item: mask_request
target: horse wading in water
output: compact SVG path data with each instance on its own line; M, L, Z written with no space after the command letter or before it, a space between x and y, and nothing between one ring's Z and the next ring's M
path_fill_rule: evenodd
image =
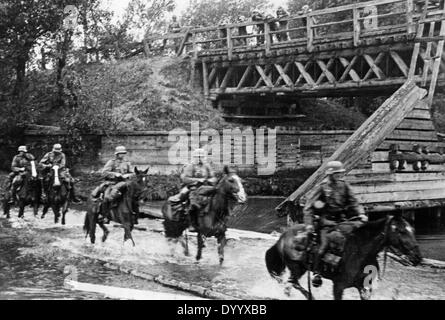
M25 171L22 175L22 182L20 188L17 192L16 199L12 199L17 203L19 208L19 212L18 217L23 219L24 215L24 210L27 205L29 205L33 207L34 216L37 216L40 202L41 188L41 184L39 180L38 180L36 167L34 161L31 161L31 172ZM9 202L9 198L13 195L9 194L5 198L3 204L4 214L10 219L10 211L11 205Z
M197 251L196 260L200 260L202 256L202 250L204 246L204 242L203 237L216 237L218 244L218 252L220 264L224 261L224 248L226 241L227 220L234 203L245 203L247 197L241 182L240 177L226 166L224 169L224 174L217 184L214 188L203 187L197 189L196 192L200 193L201 188L205 190L204 196L208 196L209 198L207 206L201 212L197 212L197 225L194 226L197 232ZM176 212L171 208L171 204L168 201L163 205L162 210L164 217L164 224L165 234L168 240L173 242L181 237L183 233L191 224L190 217L181 212ZM184 254L188 255L187 250Z
M131 240L134 247L135 245L131 232L134 226L134 221L133 216L135 212L134 204L138 201L145 201L147 198L147 175L149 168L144 171L139 171L137 167L134 168L135 175L127 181L119 186L119 191L121 195L119 199L115 205L111 205L110 212L111 221L113 221L122 225L124 229L124 242L127 240ZM93 201L90 199L86 215L83 229L86 231L86 236L90 235L90 240L94 245L96 237L95 235L96 229L96 224L98 224L103 231L102 243L106 241L109 231L106 227L103 218L109 214L103 211L106 209L102 201Z
M52 166L48 176L46 190L47 200L43 208L43 212L41 218L44 219L50 207L54 214L54 220L57 224L62 213L62 218L61 222L63 226L66 223L65 218L68 208L70 201L70 191L64 181L60 179L60 167L57 165Z
M370 275L364 269L368 266L375 266L378 271L377 255L380 251L388 249L400 256L404 256L414 265L418 265L422 259L418 245L415 238L414 229L399 214L363 224L346 237L344 244L342 257L335 270L325 269L320 273L323 277L333 281L333 295L336 300L342 299L343 291L348 288L354 287L359 291L361 299L369 299L372 288L365 288L365 278ZM299 284L299 280L307 270L313 271L309 258L311 254L307 249L310 242L305 235L305 225L299 224L290 228L282 234L276 244L267 250L265 257L267 268L271 276L280 283L282 282L281 276L287 267L291 274L288 281L308 299L313 299L312 295Z

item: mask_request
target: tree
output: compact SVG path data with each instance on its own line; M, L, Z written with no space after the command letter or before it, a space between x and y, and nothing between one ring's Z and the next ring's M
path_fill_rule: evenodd
M182 18L182 23L192 26L213 26L218 24L223 16L228 17L231 21L236 22L239 16L242 15L246 17L250 16L253 9L258 8L267 9L271 7L267 0L199 0L197 1L193 1L186 10Z
M0 40L7 43L7 58L12 60L16 78L13 93L18 98L23 91L26 77L26 65L30 58L30 52L39 38L53 32L57 31L60 27L64 17L63 10L67 4L76 5L78 1L71 0L49 1L27 0L29 1L13 0L5 0L1 2L0 19Z

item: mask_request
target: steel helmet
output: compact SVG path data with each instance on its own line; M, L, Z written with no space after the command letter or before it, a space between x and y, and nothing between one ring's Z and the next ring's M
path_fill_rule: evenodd
M327 167L326 174L332 174L334 173L345 172L345 170L343 166L342 162L338 161L330 161L329 163L328 161Z
M59 143L53 145L53 151L60 152L62 151L62 147L61 144L57 144Z
M126 148L124 147L126 146L117 146L115 149L115 155L122 154L126 154L127 152Z
M18 152L28 152L27 149L27 147L25 146L19 146L18 148Z

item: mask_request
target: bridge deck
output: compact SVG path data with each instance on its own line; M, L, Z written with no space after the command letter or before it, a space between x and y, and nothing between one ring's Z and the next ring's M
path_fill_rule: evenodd
M437 55L442 56L442 49L445 36L445 11L443 1L409 0L376 0L316 11L305 14L293 15L279 19L211 27L190 29L186 33L171 34L166 37L175 40L179 55L185 53L192 57L192 79L196 81L196 72L200 73L200 82L206 95L213 100L219 100L236 95L278 94L292 96L324 96L365 95L377 93L392 93L410 78L421 86L426 86L434 78L434 83L445 83L445 58L441 56L441 63L437 66L438 74L433 73ZM152 37L151 42L161 41L162 37Z

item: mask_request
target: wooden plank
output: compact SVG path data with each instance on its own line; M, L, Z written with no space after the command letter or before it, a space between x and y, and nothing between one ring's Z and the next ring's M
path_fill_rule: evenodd
M407 201L424 200L441 199L445 198L445 194L444 189L434 189L432 190L426 190L399 192L375 193L358 195L357 198L360 203L373 203L384 202Z
M211 71L209 76L208 81L209 88L210 88L215 78L217 70L217 66L213 67Z
M313 19L311 15L307 15L306 19L307 37L307 51L312 53L314 46L313 47L314 38Z
M408 80L412 80L414 78L416 71L417 62L420 51L420 47L421 43L415 43L412 55L409 72L408 76ZM420 38L423 36L424 28L425 24L421 22L418 26L418 28L416 38ZM426 9L425 11L420 19L420 21L424 20L426 17Z
M445 180L436 180L434 181L422 181L394 182L382 183L384 182L371 183L367 185L351 185L353 192L357 195L361 194L374 193L390 192L405 191L430 190L444 188L444 199L445 197Z
M431 120L411 119L404 119L396 129L415 129L429 131L434 131L436 130L434 125L432 121Z
M314 81L310 75L306 70L305 68L300 62L296 61L294 62L298 69L300 73L304 78L306 82L310 85L315 85L315 83ZM298 84L298 79L297 82Z
M250 74L253 68L252 65L248 65L241 78L236 89L237 90L241 89L247 79L247 78Z
M406 118L407 118L426 119L431 120L431 115L429 111L430 110L426 110L414 109L408 114Z
M356 72L356 71L352 69L358 58L358 56L354 56L350 63L346 58L342 57L339 57L339 60L343 66L344 67L346 68L344 72L339 81L339 82L343 82L346 78L347 75L349 75L353 81L357 81L357 82L361 80L359 76Z
M409 139L415 141L417 140L422 141L438 141L437 133L434 131L421 131L409 129L396 129L386 138L389 139Z
M417 171L413 169L412 164L407 164L405 169L401 171L404 172L444 172L445 170L445 165L443 164L430 164L427 169L426 171L421 170ZM372 171L375 172L391 172L391 171L389 163L372 163Z
M385 150L389 150L391 144L398 144L401 151L410 151L413 149L413 145L415 145L411 142L401 141L391 140L387 140L378 146L376 150L382 151ZM430 152L438 152L440 148L444 148L445 150L445 143L440 141L430 142L431 141L425 142L419 141L418 144L422 146L428 146Z
M279 64L274 64L275 67L278 72L279 72L280 76L280 77L275 84L276 85L279 83L280 79L283 79L287 86L291 87L295 86L294 85L292 81L288 75L286 74L287 70L286 72ZM287 67L291 65L290 63L287 63L286 66Z
M316 84L320 84L325 77L327 77L329 82L329 83L333 84L336 82L336 78L334 76L329 70L330 66L331 67L335 60L334 58L331 58L328 63L327 66L322 60L318 60L316 61L322 71L322 73L316 83Z
M385 74L383 72L378 66L377 64L380 63L383 58L385 54L384 52L379 53L377 57L374 61L373 58L367 54L364 54L363 56L367 62L371 69L370 69L366 75L363 80L366 80L371 76L372 72L377 76L379 80L382 80L386 78Z
M408 77L409 69L405 62L403 60L399 55L398 53L394 51L390 51L390 54L393 59L399 68L402 72L404 76Z
M354 173L353 170L345 176L345 180L349 182L353 185L365 184L370 183L379 183L400 182L404 182L409 181L413 182L422 181L428 181L445 180L445 172L430 172L426 171L421 173L413 172L408 173L404 172L378 173L374 172L363 174Z

